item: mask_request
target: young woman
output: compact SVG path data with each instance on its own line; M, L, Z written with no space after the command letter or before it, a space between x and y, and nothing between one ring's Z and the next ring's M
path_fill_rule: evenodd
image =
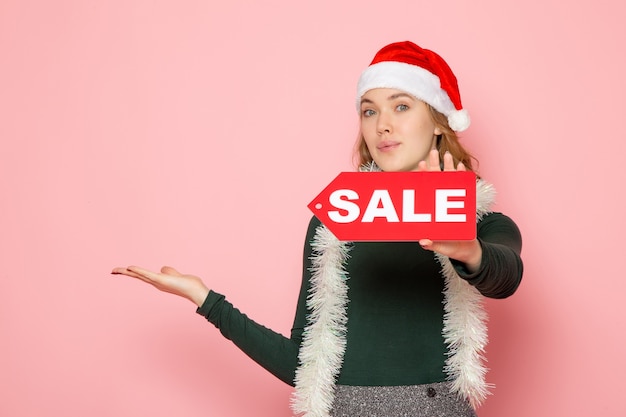
M481 178L477 182L477 239L470 241L433 241L418 235L415 242L341 242L313 216L309 225L304 248L302 285L291 335L287 338L256 323L233 307L223 296L209 289L200 278L165 267L158 273L134 266L114 269L113 273L138 278L160 289L189 299L198 306L197 312L205 317L249 356L286 383L296 386L292 407L296 413L308 416L475 416L475 408L488 394L482 358L487 332L481 301L483 297L504 298L514 293L522 278L521 235L514 222L502 214L490 211L494 190ZM472 157L460 143L456 133L469 127L469 116L462 106L455 76L441 57L410 42L398 42L382 48L359 79L357 93L361 132L357 146L360 170L405 171L472 170Z

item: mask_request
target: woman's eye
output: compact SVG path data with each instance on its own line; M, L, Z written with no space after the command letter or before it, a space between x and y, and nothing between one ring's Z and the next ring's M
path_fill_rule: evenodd
M365 109L367 110L364 110L362 114L363 114L364 117L369 117L375 114L375 112L374 111L370 109Z
M397 112L398 111L405 111L409 109L409 106L405 104L401 104L396 107Z

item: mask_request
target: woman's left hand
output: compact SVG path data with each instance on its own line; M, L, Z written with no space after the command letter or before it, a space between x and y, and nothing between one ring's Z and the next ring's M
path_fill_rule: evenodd
M199 307L202 305L209 292L208 288L199 277L188 274L182 274L172 267L166 266L162 267L159 273L136 266L130 266L128 267L117 267L112 270L112 274L129 276L150 284L161 291L177 295L186 298L194 303Z
M482 254L482 249L480 244L477 239L465 241L433 241L429 239L420 239L419 243L423 249L434 251L450 258L464 263L469 271L474 272L478 270L480 266ZM418 166L417 172L430 171L441 171L439 152L433 149L429 154L427 160L421 161ZM443 159L443 171L465 171L466 169L463 163L459 162L455 168L452 154L446 153Z

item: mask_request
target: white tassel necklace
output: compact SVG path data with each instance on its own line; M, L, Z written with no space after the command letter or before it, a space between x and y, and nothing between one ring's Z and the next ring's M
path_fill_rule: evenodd
M346 345L348 276L345 267L350 248L349 242L341 242L324 226L320 224L311 243L313 251L311 273L311 287L306 307L310 310L299 353L299 366L296 371L295 384L296 388L292 400L292 408L295 413L304 417L328 417L333 404L336 377L340 372ZM483 296L466 281L459 277L447 256L436 253L436 258L441 265L444 278L444 316L442 333L448 349L445 371L453 391L470 402L476 408L489 394L490 385L485 382L484 349L487 343L487 316L482 304ZM493 187L482 180L477 180L477 222L490 211L496 193ZM369 171L376 168L363 167Z

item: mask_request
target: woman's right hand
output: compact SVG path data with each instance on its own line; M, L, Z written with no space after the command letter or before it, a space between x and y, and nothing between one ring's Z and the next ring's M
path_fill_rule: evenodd
M130 266L125 268L121 267L114 268L111 273L114 274L124 275L135 278L150 284L159 290L177 295L188 299L194 303L199 307L203 304L209 292L208 288L199 277L187 274L182 274L172 267L164 266L160 272L155 272L136 266Z

